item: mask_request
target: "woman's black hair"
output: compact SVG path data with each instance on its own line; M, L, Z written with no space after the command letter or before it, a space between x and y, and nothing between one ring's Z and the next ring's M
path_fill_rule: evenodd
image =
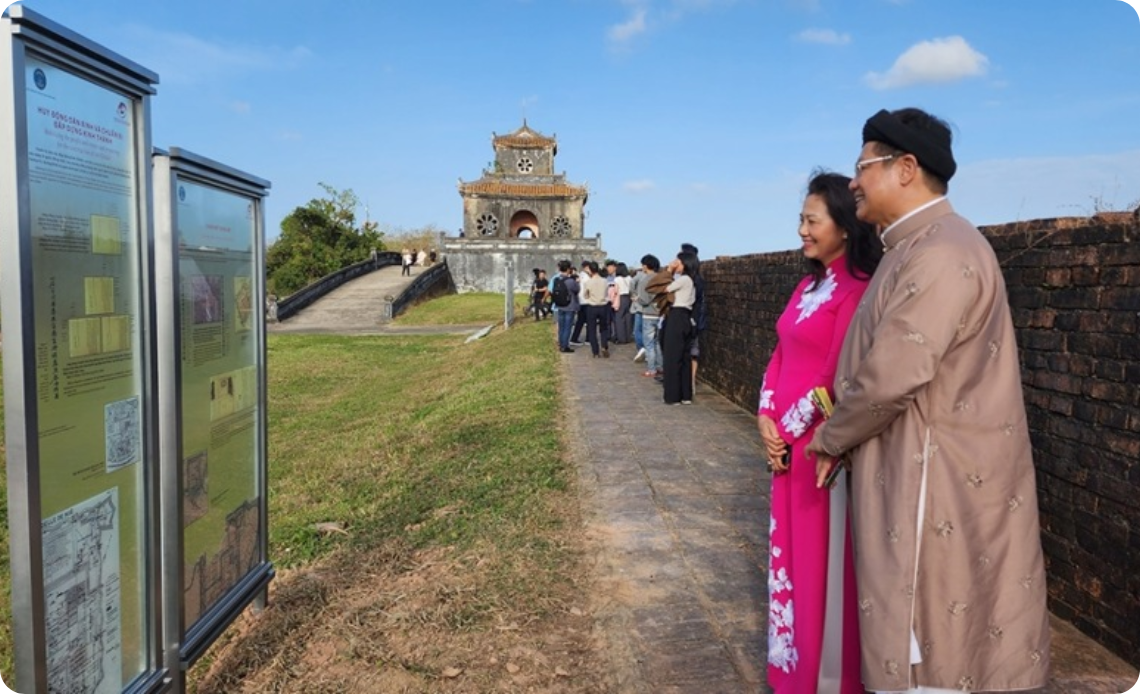
M807 195L817 195L824 201L831 219L845 235L845 261L849 274L860 279L869 279L874 273L883 255L883 247L874 226L857 218L855 200L853 194L848 187L851 179L840 174L819 170L815 170L808 184ZM806 259L808 270L813 278L813 283L806 291L810 292L817 288L826 275L826 266L818 259Z
M657 257L651 254L647 254L641 258L641 264L653 272L658 272L660 269L660 262Z
M628 266L623 262L619 262L616 266L615 275L621 277L628 277L629 273Z
M683 274L693 278L699 273L699 262L695 253L681 252L675 257L681 261Z

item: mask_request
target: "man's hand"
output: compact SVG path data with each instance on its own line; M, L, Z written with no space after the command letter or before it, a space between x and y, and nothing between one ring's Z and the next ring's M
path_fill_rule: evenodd
M816 459L817 488L823 488L830 474L835 466L840 464L839 460L824 450L819 440L817 430L817 435L807 447L806 452L807 457Z
M776 474L788 471L788 466L784 461L784 456L788 450L787 443L780 437L777 425L771 418L765 415L759 415L757 419L759 431L767 452L771 470Z

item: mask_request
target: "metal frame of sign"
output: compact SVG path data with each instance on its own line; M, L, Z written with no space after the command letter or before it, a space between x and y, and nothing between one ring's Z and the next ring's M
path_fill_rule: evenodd
M128 306L126 314L109 317L112 322L96 330L93 323L67 329L128 354L139 391L122 409L98 411L85 405L80 414L103 425L103 438L111 440L110 422L114 416L116 455L122 450L135 495L126 508L134 510L135 536L126 538L125 546L138 552L136 577L128 577L126 589L138 610L137 652L118 654L120 664L130 657L138 672L94 685L89 691L106 691L114 681L116 689L134 694L162 691L169 685L163 664L159 518L155 319L153 293L153 243L150 203L150 101L158 75L19 5L12 5L0 22L0 179L0 227L4 370L12 592L17 689L25 694L41 694L49 690L46 568L44 562L44 493L56 491L41 478L48 466L61 465L60 459L43 459L41 394L52 395L37 374L37 301L33 228L33 184L28 111L29 85L29 61L45 65L82 90L99 89L122 98L119 116L127 134L111 133L132 149L128 158L133 175L123 186L133 190L128 210L115 210L134 222L133 235L122 236L122 221L113 216L90 221L91 248L130 270L130 287L122 297L116 278L93 277L85 316ZM73 125L85 135L106 136L107 127L83 122ZM120 245L132 253L126 261L113 255ZM86 472L96 484L103 480L101 468ZM60 104L60 109L88 107L74 100ZM106 543L118 545L120 533L110 531ZM112 445L107 443L107 466L110 479ZM124 508L121 502L109 514L118 519ZM118 500L117 485L102 492ZM57 323L54 304L49 314L54 331Z
M159 301L158 312L159 382L165 405L160 415L163 525L163 577L166 590L165 623L168 667L176 674L173 692L184 690L184 672L252 601L263 607L267 586L275 572L268 559L266 355L264 256L265 252L264 201L271 183L177 147L167 152L156 151L153 158L155 183L156 272ZM190 281L205 277L182 277L183 261L193 253L214 249L200 248L186 229L193 223L201 224L218 213L210 210L189 209L181 201L187 186L213 191L218 201L248 201L252 233L249 276L243 277L243 285L252 290L252 305L245 319L246 335L252 336L256 389L253 418L254 442L249 463L254 469L257 511L256 557L249 569L210 604L189 624L185 623L186 543L185 490L186 424L191 414L183 410L184 358L188 356L199 318L197 303L188 304L184 292ZM231 338L238 327L236 311L216 324L204 317L207 334L216 325ZM199 215L195 222L179 217L179 209ZM229 227L219 223L223 233L231 233ZM236 278L232 278L235 287L233 299L236 303ZM205 387L212 393L213 383Z

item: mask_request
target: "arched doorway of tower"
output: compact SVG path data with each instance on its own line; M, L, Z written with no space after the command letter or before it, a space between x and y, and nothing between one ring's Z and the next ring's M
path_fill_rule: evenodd
M527 210L522 210L513 215L510 221L510 231L512 237L528 239L539 238L539 224L536 216L531 212Z

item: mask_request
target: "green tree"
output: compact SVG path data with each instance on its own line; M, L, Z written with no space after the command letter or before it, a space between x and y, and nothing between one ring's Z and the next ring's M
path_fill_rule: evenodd
M355 213L360 201L350 188L341 192L324 183L319 183L327 197L315 198L305 205L296 208L282 220L280 236L268 247L266 261L267 283L270 292L280 295L287 295L326 275L353 263L369 259L372 249L384 250L383 235L375 222L367 221L358 227Z

